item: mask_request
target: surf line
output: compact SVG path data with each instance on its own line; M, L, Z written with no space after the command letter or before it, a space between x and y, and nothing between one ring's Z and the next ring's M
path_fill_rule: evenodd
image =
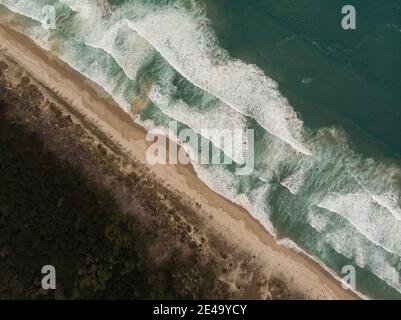
M207 165L229 165L233 164L234 152L236 151L244 155L242 161L237 163L238 166L235 170L236 175L243 176L253 174L255 161L254 134L254 129L246 129L246 142L237 146L242 150L235 150L235 141L241 138L242 134L242 130L232 130L226 129L222 130L216 129L200 129L200 138L198 134L190 129L183 129L178 132L178 121L170 121L167 133L159 129L153 129L148 131L146 137L146 142L153 142L148 147L146 153L146 160L151 165L159 164L164 165L168 164L175 165L178 163L185 165L192 163ZM212 141L220 141L221 146L216 148L211 148ZM170 138L167 143L167 136ZM182 146L179 150L178 145Z
M197 87L207 92L213 96L217 98L229 106L236 111L246 116L256 120L266 131L275 136L289 145L296 151L303 154L307 156L313 156L312 152L301 143L295 139L289 134L288 137L284 137L278 133L271 129L261 123L256 119L251 114L244 111L235 106L220 95L216 93L211 91L197 81L189 78L184 70L178 66L173 64L163 53L163 52L155 42L149 39L137 28L133 22L126 18L125 22L126 22L129 27L146 41L167 61L178 73L192 84Z

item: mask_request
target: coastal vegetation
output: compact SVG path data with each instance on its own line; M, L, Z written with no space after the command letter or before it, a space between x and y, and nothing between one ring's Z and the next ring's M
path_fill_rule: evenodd
M128 160L111 145L101 140L73 116L60 107L65 102L59 101L15 65L9 66L10 62L0 62L0 295L2 299L127 299L240 298L299 298L298 293L290 292L282 281L276 277L267 278L258 272L259 267L251 256L235 250L222 240L202 231L203 226L190 207L184 205L175 193L165 188L134 160ZM42 290L41 285L41 268L45 265L53 265L57 273L57 290ZM245 275L233 277L234 272Z

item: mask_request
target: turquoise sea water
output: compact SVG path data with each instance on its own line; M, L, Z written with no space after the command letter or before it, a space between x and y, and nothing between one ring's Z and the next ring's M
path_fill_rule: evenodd
M134 119L146 127L167 129L169 120L178 120L181 128L189 128L199 135L204 128L240 130L234 149L243 143L246 129L255 129L255 171L249 176L235 176L236 165L195 165L198 175L213 189L247 208L284 245L297 245L341 277L342 266L353 265L356 269L356 289L375 298L401 298L401 242L401 84L401 3L396 0L367 1L303 0L208 0L189 1L149 0L116 1L75 0L0 0L3 10L16 12L8 19L42 46L53 51L73 67L105 88L127 113L134 98L146 90L152 103ZM346 31L341 28L341 7L351 3L357 8L357 29ZM56 9L56 30L43 28L44 9L48 4ZM243 155L234 153L233 158L239 164ZM216 148L227 148L210 138Z

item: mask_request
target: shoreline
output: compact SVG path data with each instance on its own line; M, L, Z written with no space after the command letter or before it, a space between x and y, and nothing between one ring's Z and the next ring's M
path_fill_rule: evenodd
M38 47L32 40L7 26L0 24L0 36L3 40L2 51L12 58L42 84L58 94L64 99L70 102L71 107L84 117L91 125L95 126L128 154L149 168L156 177L170 186L170 188L179 192L189 200L201 204L203 209L203 216L207 211L210 227L215 229L233 244L247 248L251 246L249 250L256 253L260 261L266 262L266 270L272 274L281 274L290 288L299 290L311 299L359 299L358 294L342 289L338 281L316 261L302 253L298 253L279 244L266 230L259 221L254 218L243 208L211 190L207 185L198 178L193 167L189 165L161 165L151 166L147 165L145 157L146 145L145 138L146 130L132 120L131 116L123 111L102 89L53 55Z

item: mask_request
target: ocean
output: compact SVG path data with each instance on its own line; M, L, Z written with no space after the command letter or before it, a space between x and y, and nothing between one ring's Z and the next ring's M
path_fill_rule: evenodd
M198 176L215 191L243 206L273 234L280 243L303 251L340 278L348 265L356 269L356 290L373 298L401 299L401 83L401 1L394 0L107 0L0 0L0 11L13 11L8 20L44 48L51 51L72 67L104 88L125 111L147 129L160 129L177 141L168 127L172 120L199 136L203 129L231 129L241 132L233 147L243 144L248 129L253 129L255 136L254 172L245 176L235 175L241 164L242 154L233 154L234 163L218 165L193 163ZM356 30L345 30L341 27L342 7L347 4L356 7ZM146 95L150 100L146 108L133 111L133 101ZM208 137L217 149L229 153L228 146ZM54 28L43 22L54 14Z

